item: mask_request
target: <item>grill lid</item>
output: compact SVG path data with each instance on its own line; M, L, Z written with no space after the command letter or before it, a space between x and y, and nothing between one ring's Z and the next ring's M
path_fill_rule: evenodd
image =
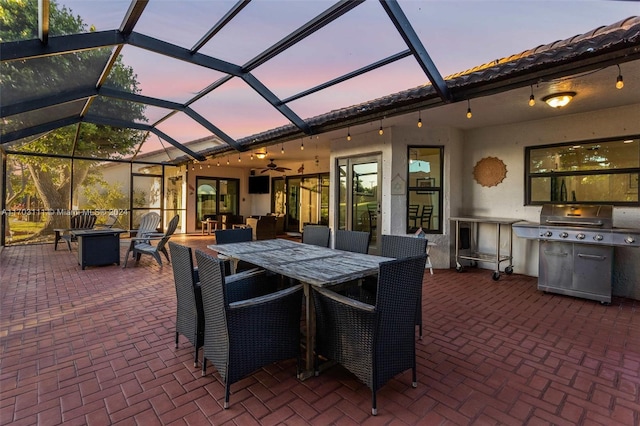
M613 228L613 206L609 205L576 205L554 204L543 204L539 220L541 225L558 226L573 226L594 227L608 229Z

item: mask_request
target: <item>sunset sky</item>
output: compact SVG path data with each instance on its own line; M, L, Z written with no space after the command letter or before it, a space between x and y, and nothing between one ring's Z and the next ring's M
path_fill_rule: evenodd
M630 16L640 15L640 3L627 1L452 1L398 0L401 6L442 75L446 76L504 57L615 23ZM378 1L369 0L284 53L256 69L253 74L282 99L406 49L404 44ZM254 0L221 32L199 51L240 66L332 5L333 1L315 0ZM287 104L303 119L421 85L429 81L413 58L409 57L376 71ZM240 80L234 79L191 106L233 138L240 138L287 124L287 120ZM190 49L200 38L237 1L185 1L151 0L134 30ZM124 62L135 69L143 94L182 103L219 78L221 73L171 59L127 45L122 52ZM61 0L63 4L98 30L118 29L129 5L129 1ZM184 142L209 135L208 131L185 116L178 115L158 127L174 136L173 128L181 128L179 141ZM147 113L151 123L166 114L166 110L148 108Z

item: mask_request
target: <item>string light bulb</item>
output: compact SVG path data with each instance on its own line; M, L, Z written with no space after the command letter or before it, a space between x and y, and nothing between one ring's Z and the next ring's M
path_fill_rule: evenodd
M281 154L284 154L285 153L284 149L284 145L282 143L281 148Z
M241 158L239 153L238 156L238 162L241 162Z
M228 166L230 164L229 157L228 155L226 163Z
M421 128L423 124L421 118L421 111L419 111L419 118L417 123L417 127L420 128Z
M217 163L218 168L220 166L220 162L218 158Z
M472 118L472 112L470 106L470 101L468 98L468 107L467 111L466 116L468 119Z
M348 127L347 141L351 141L350 128Z
M618 74L615 87L618 89L622 89L624 87L624 83L620 68L620 67L621 66L617 65L619 72L619 74Z
M382 125L382 120L380 120L379 134L379 135L383 135L384 133L384 131Z
M304 143L302 139L301 138L301 143L300 150L303 151L304 149Z
M250 160L253 160L254 158L253 151L251 151L250 158Z
M535 104L535 98L533 92L533 86L531 86L531 94L529 98L529 103L528 101L529 106L533 107Z

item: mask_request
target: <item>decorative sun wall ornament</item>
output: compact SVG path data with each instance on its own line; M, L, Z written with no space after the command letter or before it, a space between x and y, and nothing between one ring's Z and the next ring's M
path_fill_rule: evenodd
M503 181L506 176L507 172L506 166L503 161L495 157L485 157L476 163L473 173L474 178L480 185L488 187L496 186Z

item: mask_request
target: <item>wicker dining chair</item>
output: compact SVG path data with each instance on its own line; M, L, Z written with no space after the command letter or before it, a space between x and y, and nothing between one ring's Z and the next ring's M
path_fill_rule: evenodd
M214 232L216 243L217 245L253 241L253 230L248 227L244 228L226 229L215 230ZM255 265L242 261L238 261L235 268L235 272L249 271L255 269ZM230 260L223 256L218 255L218 258L224 261L224 267L225 275L230 275L233 273Z
M330 235L330 229L328 226L320 225L305 225L303 229L302 239L302 243L314 245L324 247L329 247Z
M169 248L172 260L172 264L177 301L175 343L175 347L178 348L180 334L188 338L194 347L194 367L198 366L198 355L199 349L204 345L204 315L200 287L198 270L194 267L192 254L192 250L190 247L178 244L173 242L169 242Z
M376 392L391 378L408 369L412 369L413 387L417 387L415 333L416 313L419 296L421 292L426 254L420 256L387 261L380 264L379 270L375 305L366 304L324 288L313 288L312 292L316 311L316 323L323 325L316 328L316 368L320 357L335 361L343 366L369 387L372 392L372 414L377 415Z
M278 361L295 358L300 369L300 325L303 288L299 285L257 297L252 297L252 291L263 286L264 273L253 274L249 277L237 280L233 286L225 285L229 277L224 277L220 260L200 250L195 250L201 285L205 323L204 351L202 365L202 376L206 375L207 360L211 361L220 375L225 385L225 395L224 408L229 408L230 386L251 373L262 367Z
M370 240L370 233L362 231L340 230L336 230L334 248L340 250L366 254L368 251Z
M428 239L396 235L381 235L381 256L398 259L418 256L422 254L426 254L426 250L428 243ZM350 297L353 297L366 303L374 303L376 297L377 283L375 278L365 277L360 288L356 289L352 289L352 291L347 293ZM416 324L419 328L419 337L421 340L423 335L422 324L422 291L420 291L419 298L420 302L417 307ZM356 294L353 290L357 290Z

